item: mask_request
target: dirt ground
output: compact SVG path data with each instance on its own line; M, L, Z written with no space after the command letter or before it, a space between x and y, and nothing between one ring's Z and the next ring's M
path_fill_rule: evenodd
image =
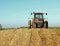
M0 31L0 46L60 46L60 30L56 29L43 29L45 28L39 29L35 29L31 28L33 29L21 28L19 29L15 29L17 30L13 29L5 30Z

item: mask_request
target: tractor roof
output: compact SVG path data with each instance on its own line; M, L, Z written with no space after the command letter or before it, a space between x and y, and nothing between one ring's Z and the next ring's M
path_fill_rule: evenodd
M34 12L34 14L44 14L41 12Z
M34 14L46 14L47 16L47 13L39 12L35 12L31 13L31 15Z

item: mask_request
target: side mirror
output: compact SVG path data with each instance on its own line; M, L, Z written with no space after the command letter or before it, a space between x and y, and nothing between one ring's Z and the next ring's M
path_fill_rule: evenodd
M47 13L46 14L47 16Z
M35 13L34 11L32 14L31 12L31 15Z
M32 16L32 13L31 14Z

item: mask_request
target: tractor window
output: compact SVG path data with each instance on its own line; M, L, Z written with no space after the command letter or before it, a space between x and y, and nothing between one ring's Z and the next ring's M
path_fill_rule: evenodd
M41 14L39 15L38 13L36 16L36 19L40 18L43 19L43 15Z

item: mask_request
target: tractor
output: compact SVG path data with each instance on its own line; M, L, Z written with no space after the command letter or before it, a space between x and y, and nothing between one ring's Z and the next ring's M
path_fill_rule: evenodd
M28 21L28 28L48 28L48 21L44 19L48 19L49 18L44 18L43 14L44 16L44 14L47 15L47 13L39 12L33 12L32 14L31 12L31 16L33 13L34 17L35 18L30 18L32 19Z

